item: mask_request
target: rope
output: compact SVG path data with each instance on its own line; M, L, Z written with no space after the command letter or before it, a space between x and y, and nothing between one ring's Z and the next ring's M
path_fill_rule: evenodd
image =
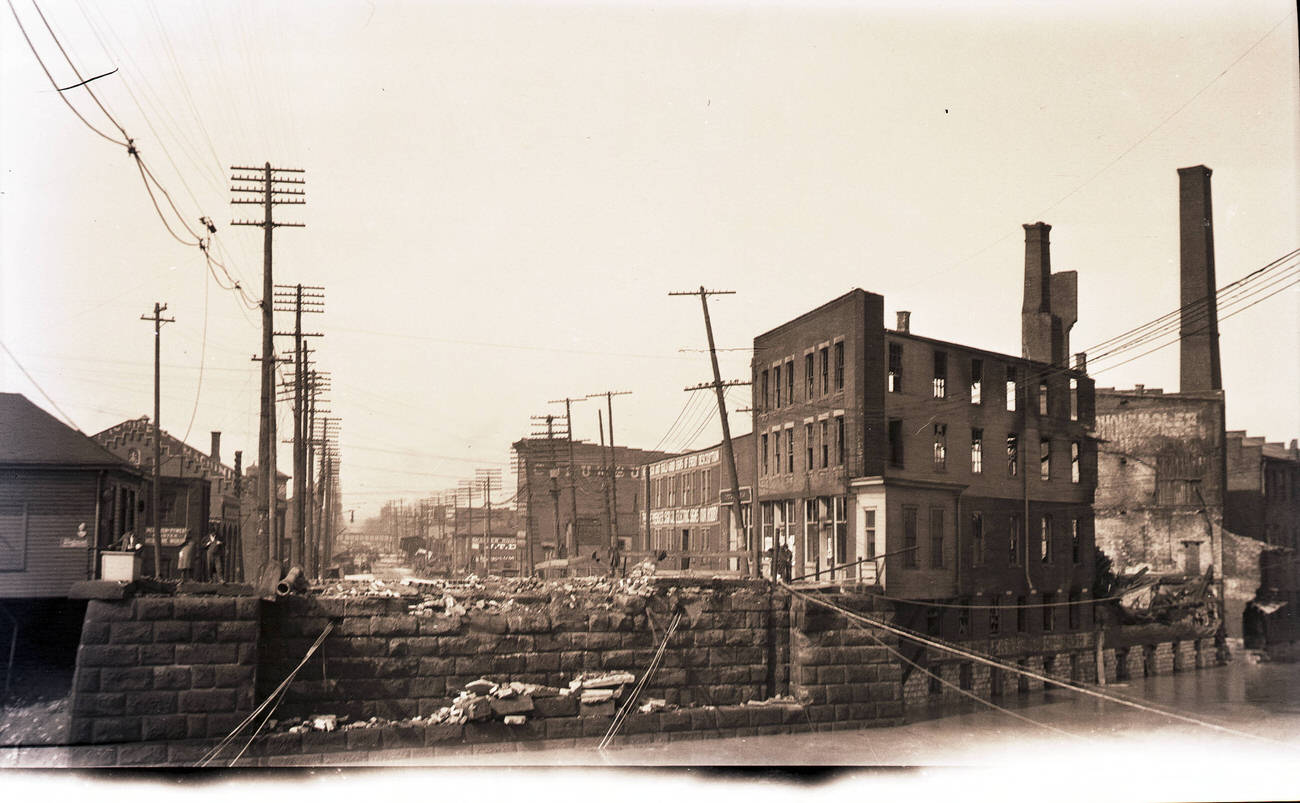
M224 747L234 741L238 734L245 728L280 695L287 689L298 673L320 646L335 626L331 620L317 638L299 663L281 683L267 698L223 739L200 758L196 765L200 767L206 766L214 760ZM258 732L255 732L240 754L241 756ZM262 724L269 720L269 714ZM262 725L256 731L260 732Z
M1058 687L1078 692L1082 694L1195 725L1246 738L1282 745L1291 749L1300 750L1294 746L1286 743L1219 725L1181 714L1164 710L1082 686L1073 682L1051 677L925 637L900 627L852 612L828 601L798 591L783 582L782 585L794 596L835 611L851 620L887 631L924 645L946 651L985 665L1021 674Z
M675 614L652 660L631 694L620 709L603 738L598 745L596 749L604 751L628 715L635 705L640 693L658 668L667 645L678 626L682 616L680 608Z

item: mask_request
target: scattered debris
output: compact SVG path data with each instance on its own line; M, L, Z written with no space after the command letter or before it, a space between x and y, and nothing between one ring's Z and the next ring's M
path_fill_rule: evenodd
M338 723L338 717L335 715L317 715L312 718L312 726L315 730L329 732L334 731Z

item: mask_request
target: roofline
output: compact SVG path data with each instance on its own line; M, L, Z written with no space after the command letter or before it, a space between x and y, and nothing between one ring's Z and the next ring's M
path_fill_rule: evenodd
M927 342L933 344L974 352L1003 361L1024 364L1049 371L1058 371L1067 373L1076 378L1091 378L1086 372L1071 368L1065 368L1027 358L996 352L976 346L941 340L909 332L900 332L896 330L885 328L886 337L892 336Z
M700 454L711 450L721 448L723 441L719 441L708 446L693 450L683 452L662 458L651 463L643 464L646 466L650 466L676 459L696 454ZM752 431L731 437L733 444L737 441L754 436Z
M755 336L754 341L773 335L788 327L801 323L806 319L859 294L863 296L870 295L880 295L871 293L860 288L854 288L847 292L793 318L769 330Z

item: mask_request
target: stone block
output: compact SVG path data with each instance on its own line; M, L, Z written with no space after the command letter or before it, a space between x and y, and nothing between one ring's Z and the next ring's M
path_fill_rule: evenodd
M219 688L229 688L250 686L254 682L255 670L253 666L233 665L218 665L214 668L214 685Z
M83 669L77 669L74 674L73 690L76 692L95 692L99 691L99 669L91 668L85 668Z
M87 667L133 667L139 665L139 652L138 647L131 645L110 645L83 645L79 647L77 665Z
M133 744L119 746L117 753L117 765L122 766L161 766L166 764L168 760L168 753L167 744Z
M418 725L408 725L403 724L387 726L381 729L381 748L386 749L393 749L423 747L425 742L425 727Z
M347 751L347 731L337 730L330 732L311 730L301 734L302 739L301 743L303 752L324 754L333 753L341 753Z
M222 664L237 663L239 659L238 647L234 644L214 644L177 644L176 649L176 663L181 664Z
M423 676L435 676L444 677L455 674L455 659L451 657L424 657L419 659L417 666L418 673Z
M229 621L217 623L216 641L221 642L254 642L258 639L259 631L258 623L251 621Z
M117 717L101 717L93 720L92 729L92 739L93 743L132 742L141 740L141 718L137 716L121 716Z
M179 740L185 738L187 731L187 716L174 714L172 715L146 715L141 718L141 738L145 741Z
M217 622L200 621L190 622L190 643L212 643L217 641Z
M173 600L169 597L138 597L134 602L134 618L143 621L152 621L169 620L173 618Z
M112 717L125 715L126 711L126 692L102 692L96 693L86 693L75 695L72 704L72 712L75 717L79 715Z
M222 597L176 597L173 602L173 617L178 620L189 621L227 621L235 618L236 610L234 598Z
M1173 643L1167 642L1156 645L1153 653L1151 657L1151 666L1154 674L1158 675L1171 674L1174 670L1174 658Z
M410 679L409 684L409 692L413 697L422 698L441 698L447 694L446 681L444 677L417 676Z
M147 621L143 622L135 621L110 622L110 634L108 643L122 645L148 643L153 641L153 623Z
M462 740L464 729L463 723L443 723L429 724L425 729L425 746Z
M179 643L191 641L192 629L191 623L187 621L159 621L154 624L154 638L156 643Z
M347 751L352 752L363 750L376 750L380 748L382 741L382 729L377 727L357 728L345 730L346 735Z
M261 602L259 598L252 596L244 596L234 598L235 606L235 618L245 620L251 620L255 621L260 618Z
M117 765L117 747L97 747L95 748L85 748L69 751L67 755L67 766L75 768L111 768Z
M438 636L456 633L461 630L463 622L462 617L458 614L450 616L436 615L425 617L417 617L417 632L422 636Z
M183 713L204 713L230 711L235 708L236 695L232 689L204 689L200 690L180 691L178 699L178 710Z
M85 621L101 622L130 621L135 618L134 607L131 600L115 600L91 599L87 604Z
M191 675L189 666L161 666L152 668L153 679L152 688L156 690L183 690L191 688Z
M534 698L535 717L569 717L578 715L578 698L573 695L558 695L560 696Z
M145 691L127 693L126 709L134 715L141 715L146 717L175 714L178 706L177 693L173 691Z
M140 663L144 666L166 666L174 664L174 644L147 644L140 646Z
M554 739L577 738L583 735L582 719L577 717L558 717L545 719L545 735L547 739Z
M192 688L199 689L212 689L215 685L215 665L196 665L190 667L190 684Z
M409 615L401 616L377 616L369 619L369 635L381 637L408 636L413 636L417 634L418 628L417 618Z

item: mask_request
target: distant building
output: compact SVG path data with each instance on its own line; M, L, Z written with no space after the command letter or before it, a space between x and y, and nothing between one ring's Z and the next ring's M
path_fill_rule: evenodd
M238 495L240 480L235 469L221 464L219 431L212 433L210 454L206 454L163 431L161 435L161 485L159 498L163 564L161 577L174 577L177 556L187 537L194 536L202 544L210 532L223 541L224 578L240 578L240 522L241 502ZM153 427L147 416L122 422L93 436L100 445L137 467L152 482L154 456ZM152 545L153 522L150 499L146 493L139 536ZM145 574L154 574L152 549L144 554ZM202 570L196 570L195 576L202 578Z
M599 552L603 561L610 545L607 498L606 465L609 461L609 448L579 440L573 443L573 466L569 461L569 442L562 437L521 439L512 445L517 464L516 504L525 518L524 527L531 548L533 564L562 556L570 527L575 531L579 556ZM665 452L616 446L613 472L617 503L617 532L624 549L640 550L646 547L639 542L644 529L642 522L645 508L643 466L671 455ZM575 523L573 511L576 505L577 519Z
M961 599L979 605L1087 602L1093 578L1093 494L1096 482L1092 439L1093 384L1083 371L1066 367L1069 325L1073 324L1074 284L1050 273L1046 224L1026 225L1025 355L1021 358L913 335L908 313L900 312L896 330L883 327L883 297L856 289L755 338L754 405L758 412L760 526L765 554L788 549L794 574L877 581L889 596L923 600ZM1090 624L1085 605L1073 605L1067 622L1055 622L1055 608L1047 607L1036 624L1010 610L1001 616L981 608L951 624L953 634L1010 632L1013 623L1024 632Z
M81 433L64 424L19 394L0 393L0 598L65 598L72 583L99 577L99 554L120 544L129 534L138 530L146 487L139 470Z
M1243 431L1229 431L1227 435L1227 494L1223 527L1243 540L1250 539L1259 556L1253 562L1250 550L1239 550L1225 556L1225 572L1233 586L1234 603L1253 591L1254 597L1241 612L1247 646L1260 647L1273 643L1300 640L1300 544L1300 448L1294 438L1288 446L1249 436Z
M739 570L748 564L738 557L706 557L704 553L745 552L750 542L754 462L754 439L751 433L732 438L742 505L741 527L735 525L731 489L720 444L649 463L646 474L648 549L653 552L667 552L669 556L660 567L681 570Z

